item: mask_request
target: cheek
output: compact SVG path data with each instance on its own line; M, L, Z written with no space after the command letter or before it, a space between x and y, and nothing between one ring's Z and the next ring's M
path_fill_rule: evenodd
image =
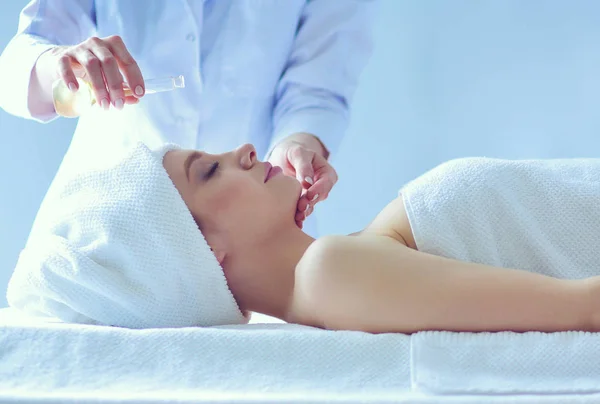
M249 216L253 216L253 212L255 212L259 209L264 198L263 194L257 185L247 181L242 180L238 181L231 181L220 184L219 189L212 193L207 203L208 211L220 222L231 222L241 224L239 221Z
M224 180L213 190L206 193L210 196L205 199L204 215L209 215L211 220L221 229L232 228L241 233L245 233L245 229L254 232L258 229L271 227L269 223L275 224L288 219L295 214L299 197L302 190L300 183L293 178L278 178L278 183L271 186L265 186L259 183L250 181L247 178Z

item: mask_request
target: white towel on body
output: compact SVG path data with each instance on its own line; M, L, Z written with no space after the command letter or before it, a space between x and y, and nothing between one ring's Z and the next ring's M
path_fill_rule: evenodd
M514 161L486 158L465 158L444 163L404 187L401 192L418 249L428 253L464 261L481 263L500 267L521 269L561 278L574 279L600 275L600 159L528 160Z
M483 158L471 158L451 161L434 169L405 186L401 191L418 248L425 252L454 259L503 267L521 269L561 278L575 279L600 275L600 159L539 160L512 161ZM439 393L467 393L598 392L600 388L600 367L597 362L600 349L600 334L579 332L547 334L541 333L518 334L514 333L480 334L440 332L426 332L417 334L412 343L412 382L416 389Z
M247 320L240 311L227 285L223 271L162 164L164 154L177 146L169 145L153 150L138 142L121 155L102 155L94 162L78 162L76 171L63 163L42 204L25 248L21 253L8 287L7 298L10 306L32 315L56 318L66 322L101 324L134 328L200 326L243 323Z

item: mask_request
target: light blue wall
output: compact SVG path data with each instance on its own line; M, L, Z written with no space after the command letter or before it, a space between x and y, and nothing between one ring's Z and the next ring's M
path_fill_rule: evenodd
M2 154L0 158L0 307L7 306L5 295L6 286L16 262L20 250L24 245L30 229L42 199L68 147L76 122L72 120L58 120L46 125L13 117L0 109L0 150ZM23 0L3 1L0 5L0 50L4 48L16 31L19 12L28 2Z
M600 152L600 2L593 0L486 0L383 0L376 29L377 49L363 76L356 98L351 126L340 152L333 160L341 179L328 200L317 208L321 233L348 233L364 227L395 194L402 184L442 161L461 156L483 155L510 158L598 156ZM3 153L0 164L0 290L4 289L43 196L68 145L75 121L62 120L43 125L14 118L0 111L0 146ZM14 0L0 4L0 48L6 44L16 28L18 12L26 2ZM0 292L0 307L7 303Z

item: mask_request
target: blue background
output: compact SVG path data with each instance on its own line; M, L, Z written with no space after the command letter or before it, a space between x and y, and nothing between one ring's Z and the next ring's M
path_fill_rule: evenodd
M320 234L354 232L367 225L404 183L445 160L463 156L488 156L509 158L594 157L599 155L600 25L600 1L504 0L382 0L375 30L376 50L362 77L355 99L351 125L340 151L332 160L341 178L327 201L317 206ZM42 199L68 146L76 121L63 119L44 125L10 116L0 110L0 291L4 290ZM14 0L0 4L0 49L4 48L16 30L19 12L27 1ZM5 294L0 292L0 307L6 306Z

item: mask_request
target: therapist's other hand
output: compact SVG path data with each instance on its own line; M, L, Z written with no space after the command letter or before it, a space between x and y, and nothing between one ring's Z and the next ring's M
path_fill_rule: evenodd
M111 36L104 38L92 37L75 46L59 46L49 51L56 62L56 67L58 75L73 92L79 88L76 78L77 76L91 83L92 88L98 104L104 109L108 109L111 103L116 109L122 109L125 104L136 104L145 93L144 80L138 65L119 36ZM126 97L123 89L124 77L135 96Z
M316 137L309 135L312 139L307 139L302 133L302 136L291 136L278 144L273 150L269 159L272 164L282 167L284 174L294 177L303 185L303 191L298 203L295 218L296 223L301 229L304 220L313 212L315 204L326 199L338 179L337 173L325 157L328 153L321 143Z

